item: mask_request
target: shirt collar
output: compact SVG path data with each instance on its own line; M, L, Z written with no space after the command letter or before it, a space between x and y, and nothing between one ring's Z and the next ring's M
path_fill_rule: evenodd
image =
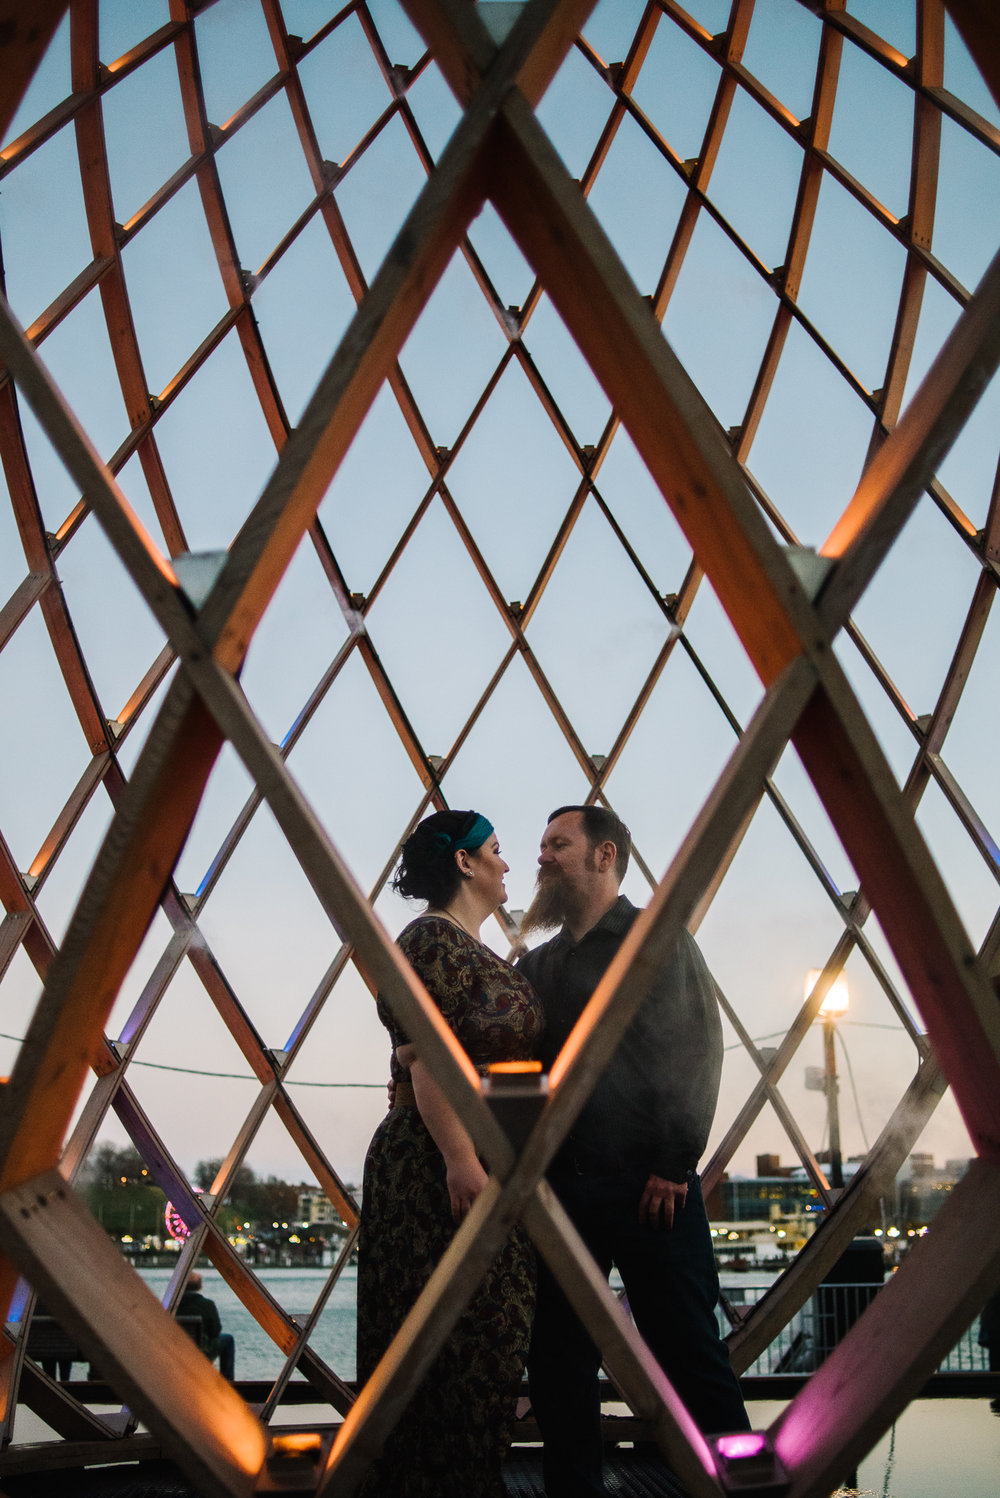
M638 913L637 909L627 897L619 895L618 899L605 913L597 923L580 938L580 942L599 932L605 932L617 936L625 936ZM563 925L555 940L562 946L572 948L580 944L573 939L567 926Z

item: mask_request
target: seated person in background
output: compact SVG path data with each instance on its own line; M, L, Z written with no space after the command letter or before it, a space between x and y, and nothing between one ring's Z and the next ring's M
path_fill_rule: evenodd
M222 1332L219 1314L214 1301L202 1294L202 1275L196 1271L191 1274L186 1288L176 1308L176 1316L201 1316L202 1323L201 1349L212 1362L218 1357L221 1374L230 1382L234 1381L235 1344L233 1336Z

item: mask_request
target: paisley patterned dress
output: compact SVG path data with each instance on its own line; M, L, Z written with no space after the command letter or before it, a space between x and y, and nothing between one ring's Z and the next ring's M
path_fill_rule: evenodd
M397 1424L361 1490L366 1498L502 1498L501 1464L509 1445L529 1338L534 1296L534 1259L529 1241L519 1228L511 1235ZM366 1159L359 1251L358 1296L358 1386L370 1375L454 1235L444 1161L414 1105L397 1103L376 1130ZM495 1061L532 1058L543 1027L541 1006L529 984L516 970L447 919L425 916L411 923L399 936L400 946L478 1070ZM380 996L377 1010L393 1041L392 1071L397 1081L409 1081L395 1054L408 1038Z

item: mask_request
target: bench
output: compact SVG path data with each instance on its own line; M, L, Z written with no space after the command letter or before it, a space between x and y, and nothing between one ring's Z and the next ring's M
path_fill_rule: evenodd
M52 1316L35 1314L32 1318L28 1334L26 1353L51 1377L56 1377L57 1368L60 1379L69 1379L73 1362L88 1360L73 1337Z
M26 1354L51 1377L65 1381L70 1379L74 1362L90 1362L89 1355L80 1348L76 1338L66 1331L53 1316L34 1314L28 1332ZM197 1347L201 1347L203 1322L199 1315L177 1317L176 1322L192 1339ZM91 1366L90 1377L97 1377Z

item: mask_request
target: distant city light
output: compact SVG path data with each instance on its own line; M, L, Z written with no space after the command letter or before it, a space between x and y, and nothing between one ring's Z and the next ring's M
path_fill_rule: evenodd
M184 1220L171 1202L167 1202L164 1214L165 1227L172 1238L181 1242L189 1236L190 1230Z
M190 1228L178 1210L169 1200L164 1209L164 1220L167 1231L171 1238L178 1242L184 1241L190 1235ZM199 1196L203 1189L199 1187L193 1187L194 1193Z

